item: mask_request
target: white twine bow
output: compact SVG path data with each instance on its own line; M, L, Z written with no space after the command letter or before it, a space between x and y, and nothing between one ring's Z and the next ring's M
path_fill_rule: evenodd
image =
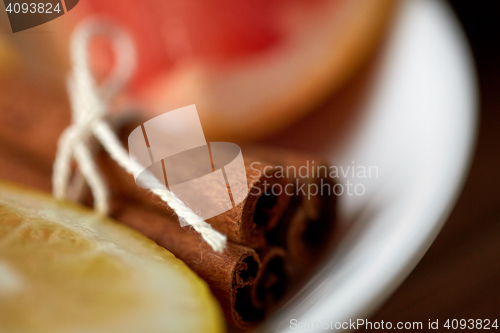
M72 124L64 131L59 140L58 147L53 173L53 192L56 197L62 199L67 197L67 190L71 172L70 165L72 158L76 161L81 172L89 186L94 198L94 206L98 213L107 215L109 208L109 192L95 163L88 145L89 138L93 135L116 162L132 175L132 168L128 153L103 117L107 114L109 102L123 87L130 78L135 68L135 49L130 36L120 29L105 22L94 20L86 20L74 32L71 42L72 72L68 80L68 88L72 111ZM222 252L226 245L226 236L218 232L188 207L171 191L163 189L149 190L159 197L171 207L182 221L193 227L212 248L215 252ZM103 35L108 37L112 43L113 49L116 56L115 65L109 76L98 86L89 68L89 42L95 35ZM150 182L159 182L153 177Z

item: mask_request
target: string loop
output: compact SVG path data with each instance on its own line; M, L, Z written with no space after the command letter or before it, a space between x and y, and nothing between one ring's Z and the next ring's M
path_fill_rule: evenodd
M72 112L72 123L62 134L58 143L58 149L53 169L53 191L55 196L60 199L66 198L71 172L71 160L75 160L94 197L94 206L96 211L101 214L107 214L109 210L109 191L89 148L89 139L94 136L115 161L129 173L132 174L131 162L128 153L109 125L104 119L108 111L110 101L126 84L131 77L135 69L135 47L129 35L119 28L104 21L91 19L81 23L74 33L71 42L71 54L72 70L67 83ZM164 189L149 190L159 197L171 207L182 221L193 227L212 248L215 252L222 252L225 248L227 240L226 236L216 231L172 192ZM116 60L113 68L107 77L98 85L89 67L89 43L96 35L103 35L111 41ZM150 175L150 182L159 182L154 176Z

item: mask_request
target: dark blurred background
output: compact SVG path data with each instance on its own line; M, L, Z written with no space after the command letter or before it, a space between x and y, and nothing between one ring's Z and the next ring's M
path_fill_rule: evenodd
M477 146L471 170L460 198L446 225L420 263L403 284L370 320L375 321L420 321L424 323L424 330L429 319L434 320L439 319L441 330L447 330L441 327L447 319L498 319L500 324L500 112L500 12L497 1L485 1L458 0L450 2L459 18L466 33L475 58L480 87L480 126Z

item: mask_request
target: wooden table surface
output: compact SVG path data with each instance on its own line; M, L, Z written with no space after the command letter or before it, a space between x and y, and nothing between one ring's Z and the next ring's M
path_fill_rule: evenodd
M445 226L425 256L408 278L386 303L368 320L397 322L416 321L427 323L429 319L443 323L448 319L498 319L500 326L500 64L500 11L493 8L495 1L451 1L468 35L476 60L481 92L481 105L480 128L476 152L471 170L462 194L455 208ZM448 331L442 328L438 331Z

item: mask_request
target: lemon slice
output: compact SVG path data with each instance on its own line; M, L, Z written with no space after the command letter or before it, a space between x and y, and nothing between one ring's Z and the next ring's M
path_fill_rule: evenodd
M220 332L226 330L220 308L205 283L182 262L169 252L140 234L88 210L69 203L62 203L47 196L0 182L0 332L177 332Z

